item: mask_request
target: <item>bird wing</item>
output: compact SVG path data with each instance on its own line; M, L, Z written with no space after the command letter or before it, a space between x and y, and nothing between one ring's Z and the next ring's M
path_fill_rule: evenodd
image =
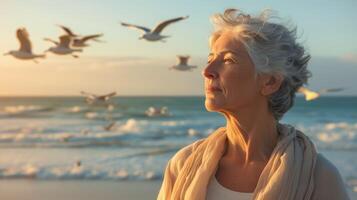
M58 25L59 27L63 29L66 33L68 35L72 37L76 37L79 36L75 34L67 27L62 25Z
M66 48L70 48L71 36L67 35L63 35L59 37L60 41L59 47L60 46Z
M190 56L179 56L181 55L177 56L178 60L178 64L187 65L188 61L188 58L189 60Z
M105 126L104 125L105 130L110 130L116 123L117 122L112 122L110 123Z
M97 38L103 36L103 34L97 34L93 35L89 35L84 37L79 40L84 43L85 42L88 40Z
M100 99L100 97L106 99L116 95L116 92L111 92L113 93L110 93L103 95L99 97Z
M49 38L44 38L44 41L48 41L53 43L57 45L60 43Z
M19 28L21 29L17 29L16 34L18 39L20 43L20 51L25 51L29 53L32 53L32 48L31 41L29 39L29 35L26 29L24 28Z
M327 89L322 89L318 92L323 93L334 92L338 92L344 90L343 88L331 88Z
M107 42L105 41L94 38L93 41L103 43Z
M121 25L126 27L140 30L146 33L151 32L151 29L141 26L133 25L134 24L123 23L122 21Z
M310 101L315 99L319 97L321 95L317 92L316 92L304 87L300 87L298 90L298 92L299 92L305 95L305 99L306 101Z
M190 16L184 16L186 17L181 17L175 18L162 22L155 27L153 31L153 33L157 33L158 34L168 25L175 22L188 18Z
M97 96L91 93L86 92L82 91L81 90L81 94L87 96L87 98L95 100L93 99L96 99Z

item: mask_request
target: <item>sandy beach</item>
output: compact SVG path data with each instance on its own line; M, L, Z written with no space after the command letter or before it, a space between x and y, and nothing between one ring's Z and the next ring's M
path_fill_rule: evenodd
M127 181L123 182L117 181L98 181L100 180L92 181L79 181L75 180L57 181L10 180L9 180L0 180L0 199L3 200L85 200L133 200L152 199L156 199L157 194L160 186L160 181Z
M131 200L156 199L157 194L161 184L161 181L127 181L123 182L117 181L79 181L75 180L73 181L69 180L63 181L43 181L21 180L0 180L0 199L5 200ZM349 190L349 195L352 200L357 200L357 194Z

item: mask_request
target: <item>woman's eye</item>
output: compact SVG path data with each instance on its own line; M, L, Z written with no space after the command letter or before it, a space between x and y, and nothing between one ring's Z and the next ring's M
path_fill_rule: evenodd
M236 63L233 59L229 58L225 58L224 61L225 64L232 64Z

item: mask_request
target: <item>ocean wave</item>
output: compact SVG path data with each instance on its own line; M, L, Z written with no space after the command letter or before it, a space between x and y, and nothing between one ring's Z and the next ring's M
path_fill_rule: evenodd
M351 177L347 177L346 182L347 185L352 191L357 192L357 177L349 176Z
M132 172L128 170L124 169L120 169L115 171L103 171L95 169L87 169L80 166L76 166L64 168L52 168L48 169L31 166L21 168L19 169L15 168L5 169L0 170L0 179L27 179L50 180L156 180L162 178L162 173L154 171L137 170Z
M48 152L47 156L51 155L54 156L56 155L57 159L40 158L27 159L26 156L0 165L0 179L11 179L22 178L35 179L56 180L77 179L124 180L154 180L162 177L162 166L164 166L168 158L181 147L173 148L137 149L134 151L119 151L116 153L112 152L104 155L97 150L94 157L89 157L85 154L79 154L75 153L71 156L68 156L63 150L59 155L58 150L53 150ZM33 152L33 154L39 154L38 150L37 152ZM58 159L64 157L63 156L69 159ZM4 155L9 158L12 155ZM24 151L17 151L18 153Z
M69 108L66 108L66 111L69 113L82 113L87 112L91 109L90 108L86 106L87 107L83 106L73 106Z
M54 109L53 107L42 106L36 105L17 105L15 106L6 106L1 109L1 111L3 115L14 116L19 116L33 113L37 112L41 112L50 111Z
M126 143L144 143L148 141L155 145L163 141L184 141L189 142L201 138L206 137L218 127L220 123L214 123L216 118L191 119L173 118L164 119L140 118L142 119L132 118L108 121L98 120L92 120L72 118L50 118L46 119L13 119L1 120L4 122L0 129L0 148L14 147L19 148L35 147L39 148L62 147L74 148L89 147L103 147L107 145L109 147L119 147ZM357 122L352 122L342 121L340 122L312 123L301 123L294 125L311 138L319 149L344 150L357 151ZM90 118L99 118L102 113L92 112Z
M357 150L357 123L339 122L331 122L327 123L322 123L310 125L306 125L300 124L295 126L306 134L314 141L318 148L322 149L341 150L350 150L354 151Z
M162 178L162 173L157 171L149 170L136 170L134 171L126 169L121 169L108 171L88 168L79 166L68 167L62 168L58 167L50 168L42 168L28 165L29 166L21 168L16 168L2 169L0 172L0 179L26 179L49 180L156 180Z

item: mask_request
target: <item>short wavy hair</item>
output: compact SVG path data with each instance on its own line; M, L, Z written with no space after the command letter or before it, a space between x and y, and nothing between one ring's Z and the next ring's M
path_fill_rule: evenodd
M303 46L297 42L297 30L296 26L290 27L281 23L268 22L273 18L280 19L272 14L272 10L267 9L262 11L260 15L256 16L252 16L245 14L239 10L235 9L228 9L222 14L215 14L212 19L215 29L210 38L209 43L211 47L224 31L233 31L236 35L238 40L243 43L253 63L258 74L279 74L283 76L283 81L278 91L269 96L268 106L275 119L280 120L287 111L293 106L295 95L299 87L306 83L311 74L307 67L310 56L305 50Z

